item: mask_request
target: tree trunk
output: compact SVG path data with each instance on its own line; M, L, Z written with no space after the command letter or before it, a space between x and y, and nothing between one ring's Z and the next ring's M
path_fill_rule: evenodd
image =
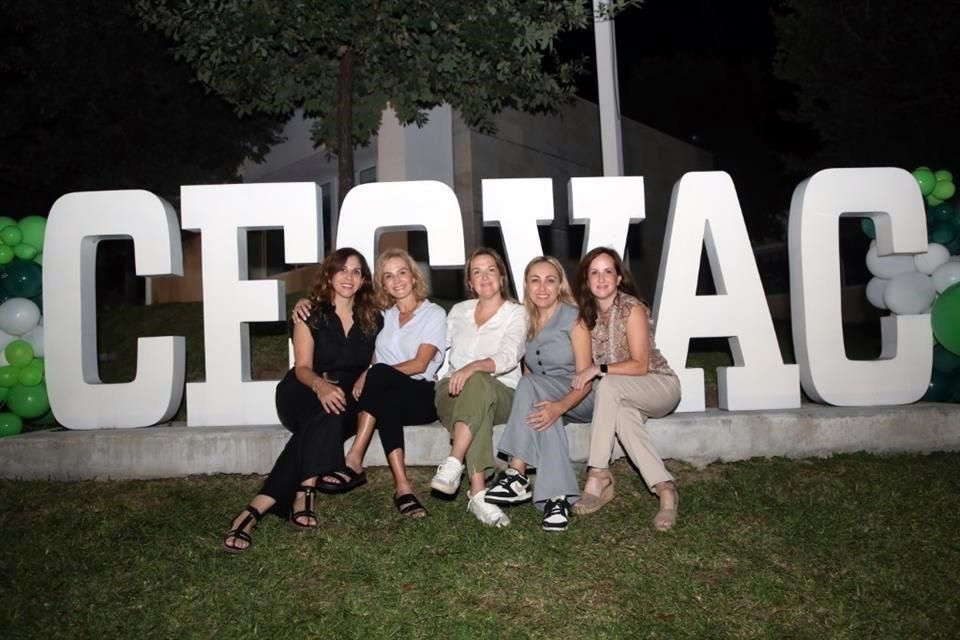
M338 85L337 130L338 179L339 183L338 194L338 202L341 207L346 195L353 186L354 182L354 150L351 142L352 124L352 110L354 61L352 49L348 47L343 47L343 52L339 62Z

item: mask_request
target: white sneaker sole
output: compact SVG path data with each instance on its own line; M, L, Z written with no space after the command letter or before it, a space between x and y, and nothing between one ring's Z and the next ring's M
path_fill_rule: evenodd
M446 495L455 495L459 489L459 485L449 485L436 480L432 480L430 484L431 489L435 490Z
M524 496L510 497L490 496L489 493L485 496L484 501L489 504L500 505L508 505L506 506L521 504L532 500L532 493L528 493Z

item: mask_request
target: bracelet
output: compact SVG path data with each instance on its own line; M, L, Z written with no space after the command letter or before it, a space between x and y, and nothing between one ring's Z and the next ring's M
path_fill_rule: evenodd
M320 377L319 377L315 379L311 385L311 389L314 394L318 394L318 390L317 388L319 383L323 381L324 380Z

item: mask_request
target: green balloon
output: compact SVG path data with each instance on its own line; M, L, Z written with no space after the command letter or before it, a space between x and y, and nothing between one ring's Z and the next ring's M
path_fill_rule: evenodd
M0 264L8 264L13 260L15 256L14 252L12 248L6 245L0 245Z
M0 406L2 406L6 401L9 391L9 387L0 387Z
M960 284L956 284L943 291L935 300L931 315L934 336L944 348L955 355L960 355Z
M19 371L18 383L25 386L33 386L37 385L43 380L44 370L42 362L37 359L33 359Z
M936 197L932 194L926 196L926 201L929 206L934 207L940 205L944 201Z
M861 228L864 234L868 237L872 239L876 239L876 229L873 220L870 218L861 218Z
M8 292L14 297L31 298L40 294L42 290L42 270L40 266L31 261L17 260L9 264L0 274L0 288Z
M955 193L955 186L952 181L937 181L932 192L933 196L941 200L946 200L952 197Z
M919 167L912 172L913 175L920 187L921 192L925 197L931 194L936 183L936 179L934 174L928 167Z
M942 169L935 172L934 175L936 181L948 181L953 182L953 174L948 170Z
M935 345L933 351L933 370L946 374L953 374L960 373L960 356L951 353L945 349L940 345Z
M950 224L942 223L934 226L929 232L928 237L930 242L944 245L948 245L955 239L957 234L956 229Z
M33 348L31 344L23 340L14 340L7 345L4 351L7 360L10 365L17 368L21 368L27 365L34 357Z
M15 225L18 223L13 219L6 216L0 216L0 229L6 228L11 225Z
M16 257L26 261L30 261L38 255L37 249L31 245L24 243L20 243L14 247L14 252Z
M928 209L927 217L931 224L943 223L948 222L952 222L955 216L956 212L952 204L945 202L937 206Z
M22 419L18 416L12 413L5 412L0 414L0 437L15 435L21 433L23 425Z
M0 367L0 387L9 388L18 383L19 376L19 371L14 367L9 365Z
M20 220L17 224L22 234L22 241L42 251L47 220L46 218L39 216L29 216Z
M42 252L40 253L39 253L33 258L33 262L39 265L43 265L43 256Z
M10 410L22 418L37 418L46 414L50 408L45 383L30 387L17 384L10 389L7 404Z
M22 241L22 233L17 225L11 225L0 229L0 241L9 246L14 247Z

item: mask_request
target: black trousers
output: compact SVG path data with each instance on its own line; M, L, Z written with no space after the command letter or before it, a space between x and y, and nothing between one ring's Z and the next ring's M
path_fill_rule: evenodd
M276 392L276 406L281 422L292 434L259 492L276 500L276 504L270 511L285 517L289 511L296 491L304 480L316 476L322 476L345 466L343 446L345 441L356 432L358 406L352 396L353 379L339 382L339 386L343 389L347 400L347 411L337 415L326 413L315 393L299 381L291 369L278 385Z
M376 364L368 370L364 388L358 403L360 411L366 411L376 418L376 425L385 455L389 455L394 449L404 449L403 425L414 425L427 424L438 419L434 402L434 385L432 381L414 379L386 364Z

